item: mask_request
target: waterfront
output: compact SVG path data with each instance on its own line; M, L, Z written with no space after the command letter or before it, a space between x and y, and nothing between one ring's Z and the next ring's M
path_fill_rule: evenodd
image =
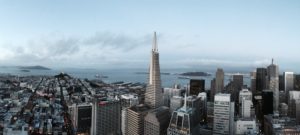
M108 78L103 78L101 79L105 82L110 83L121 81L128 82L138 82L145 83L147 82L148 74L142 74L140 73L144 73L149 71L146 69L78 69L74 68L64 69L39 70L30 70L30 72L22 72L19 68L13 67L1 67L0 69L0 73L23 76L37 75L41 75L52 76L57 74L61 72L67 73L74 77L84 79L84 78L91 79L98 79L94 76L99 75L108 76ZM185 85L189 83L189 79L180 79L178 78L180 73L188 72L193 71L199 71L201 70L191 69L161 69L161 73L171 73L169 74L162 74L162 82L163 87L171 87L175 84ZM201 71L203 72L207 72L213 75L209 76L198 76L188 77L191 79L204 79L205 81L205 85L206 89L210 89L210 83L211 79L215 77L215 73L207 71ZM250 86L250 81L249 76L246 72L247 75L244 76L244 84L248 86ZM226 85L231 77L228 72L224 80Z

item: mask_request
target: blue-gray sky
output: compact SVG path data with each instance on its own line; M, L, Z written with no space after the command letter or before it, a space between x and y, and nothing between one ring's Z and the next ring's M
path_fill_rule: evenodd
M200 1L148 0L92 1L74 0L10 0L8 1L0 1L0 65L43 65L51 67L66 67L127 68L147 68L150 58L150 52L152 41L153 31L158 32L158 44L160 55L161 68L199 67L254 67L268 65L273 57L281 69L297 71L300 67L300 0L214 0Z

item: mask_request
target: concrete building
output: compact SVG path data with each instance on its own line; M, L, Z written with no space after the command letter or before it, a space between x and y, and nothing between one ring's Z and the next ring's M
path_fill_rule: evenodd
M180 96L173 96L170 101L170 112L173 113L173 111L177 110L178 108L182 107L183 103L183 98Z
M279 108L279 115L283 117L289 116L288 115L288 105L285 103L280 103Z
M267 88L273 91L273 107L274 111L278 111L279 101L279 70L278 66L273 63L273 58L272 61L271 65L268 66L267 69L268 78L267 79L268 83L267 81Z
M299 114L300 112L297 112L297 107L300 107L300 106L297 106L297 101L299 101L300 99L300 91L289 91L288 110L289 110L288 112L288 116L292 118L296 118L296 114Z
M231 102L230 94L224 94L220 93L215 95L214 110L214 116L213 131L213 135L224 135L233 134L234 132L234 102Z
M126 135L142 135L144 134L144 130L145 116L147 115L151 108L149 106L142 104L138 104L140 105L131 106L133 107L128 108L127 118L127 122L128 126L126 130Z
M181 92L183 91L182 89L172 88L164 88L163 91L163 96L164 106L170 107L170 99L174 96L181 96Z
M250 133L254 134L256 133L257 135L257 130L256 121L254 119L246 118L241 118L243 119L238 119L235 123L235 135L244 135L248 133L250 134Z
M167 130L170 120L170 115L169 108L164 106L157 108L149 111L147 115L145 116L144 131L144 135L165 135L167 134Z
M262 132L266 135L299 135L300 133L300 126L299 126L294 118L286 117L281 117L275 116L271 114L264 116L264 132Z
M128 124L127 121L127 111L128 111L127 109L132 106L139 104L139 99L137 94L124 94L120 97L122 109L121 114L122 112L121 117L121 130L123 135L125 135Z
M199 97L198 96L194 96L195 95L191 96L188 96L187 99L187 106L191 108L195 109L195 115L193 119L192 118L193 122L194 123L199 123L200 121L200 107L201 101Z
M177 110L173 112L168 129L168 135L198 135L199 133L199 128L197 128L197 124L196 122L195 124L193 120L195 116L195 109L187 106L187 98L185 94L185 100L183 107L182 107Z
M121 134L121 104L119 100L108 98L99 98L101 99L96 99L94 103L95 108L93 111L93 117L96 118L92 120L95 126L93 133L93 134L98 135L106 135L110 134L117 135Z
M283 76L284 80L284 89L286 93L289 93L289 91L294 89L294 73L292 72L284 72Z
M239 95L239 99L240 103L239 104L240 116L243 118L250 118L251 114L251 107L253 106L252 101L252 93L247 89L242 89L244 90L240 91Z
M162 90L161 85L160 69L159 60L159 55L158 51L157 44L156 32L154 32L153 47L151 53L151 58L149 72L149 81L146 89L145 98L145 104L149 105L152 108L156 108L162 106L163 102Z

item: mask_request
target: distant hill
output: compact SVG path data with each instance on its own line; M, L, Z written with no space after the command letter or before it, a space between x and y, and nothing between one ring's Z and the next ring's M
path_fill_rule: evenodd
M18 68L22 70L50 70L52 69L45 67L41 66L37 65L39 66L19 66Z
M185 72L187 73L182 73L179 75L186 76L210 76L211 74L204 72Z

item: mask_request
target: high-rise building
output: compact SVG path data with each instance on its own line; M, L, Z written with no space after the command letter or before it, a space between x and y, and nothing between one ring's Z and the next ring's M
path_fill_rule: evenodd
M124 94L120 97L122 109L121 114L122 112L121 117L121 130L123 135L125 135L126 131L126 130L128 127L127 118L128 108L135 105L139 104L139 99L137 94Z
M231 89L230 87L231 87L230 85L228 89L232 90L231 91L230 94L231 92L231 98L233 102L234 100L235 104L235 112L236 114L240 113L239 110L240 112L239 107L239 92L242 90L243 86L243 75L239 74L235 74L234 76L233 74L233 79L231 83L233 85Z
M144 135L165 135L167 134L167 130L170 120L170 115L169 108L164 106L161 106L161 107L151 110L148 113L145 117L144 130Z
M100 99L96 99L94 102L95 109L93 111L93 116L96 118L92 120L95 126L93 129L93 134L98 135L106 135L111 134L116 135L121 134L121 105L120 100L118 100L110 98L102 98Z
M200 110L200 122L202 123L206 123L207 121L207 96L206 92L202 92L198 94L198 96L200 99L200 108L199 106Z
M173 112L168 129L168 135L198 135L199 133L199 128L197 128L197 123L194 123L193 118L194 120L195 114L195 109L187 106L187 98L185 93L185 98L183 107L182 107L177 110Z
M234 102L231 102L230 94L225 94L219 93L215 95L214 110L214 114L213 131L213 135L225 135L234 134Z
M242 119L238 119L235 123L235 135L257 135L256 122L254 119L246 118L240 118Z
M151 108L149 106L142 104L138 104L140 105L131 106L133 107L128 108L127 119L127 128L125 134L128 135L143 135L144 133L144 127L145 117L150 110Z
M294 90L300 91L300 74L296 74L298 75L294 75Z
M268 90L269 89L273 91L273 107L274 111L278 111L279 101L279 71L278 66L273 63L273 58L272 61L271 66L270 64L267 68L268 79L267 77L268 83L267 82L268 86Z
M262 109L263 115L273 114L273 109L274 111L273 106L273 91L271 90L263 90L262 93Z
M69 109L69 113L71 116L72 121L78 135L79 134L91 134L92 124L92 109L93 105L89 103L81 103L79 104L73 104L70 109L70 106Z
M163 102L162 100L163 100L161 84L160 70L159 59L159 55L157 45L157 41L156 34L154 31L153 47L151 53L151 59L149 71L149 81L147 85L145 96L145 104L149 105L152 108L156 108L162 106Z
M265 68L257 68L256 73L256 89L255 93L252 94L256 94L261 92L267 88L266 83L267 85L266 81L267 83L266 78L267 80L267 69Z
M190 87L189 91L190 89L189 94L192 95L197 95L202 92L205 92L205 80L201 79L200 80L196 79L191 79L190 82Z
M164 88L163 91L163 98L164 106L166 106L170 107L170 99L174 96L181 96L182 89L172 88Z
M244 88L241 92L240 90L239 97L239 108L240 116L243 118L249 118L251 115L251 106L253 105L252 102L252 94L249 90L245 89Z
M288 113L289 117L296 118L296 114L298 113L299 114L300 112L297 112L297 104L296 104L299 99L300 101L300 91L289 91L288 109Z
M239 74L235 74L234 76L233 74L233 81L235 89L239 91L242 90L243 86L243 75Z
M183 103L183 98L180 96L173 96L170 100L170 112L173 113L173 111L177 110L178 108L182 107Z
M288 91L295 89L294 88L294 73L292 72L284 72L284 88L285 92L290 93Z
M223 92L224 88L224 73L223 69L219 68L218 68L216 72L215 88L216 91L215 94L218 93Z
M284 91L285 90L284 85L284 78L282 74L280 75L279 76L279 89L280 91Z
M195 117L191 120L193 120L193 123L199 123L200 121L200 107L201 101L200 97L196 96L192 95L194 96L188 96L187 99L187 106L191 108L194 108L195 110Z
M213 102L214 101L214 97L216 93L216 87L215 89L216 80L214 77L211 81L211 85L210 94L211 92L210 97L210 101Z
M255 93L256 89L256 71L252 72L250 72L251 85L250 90L253 92L251 93Z

